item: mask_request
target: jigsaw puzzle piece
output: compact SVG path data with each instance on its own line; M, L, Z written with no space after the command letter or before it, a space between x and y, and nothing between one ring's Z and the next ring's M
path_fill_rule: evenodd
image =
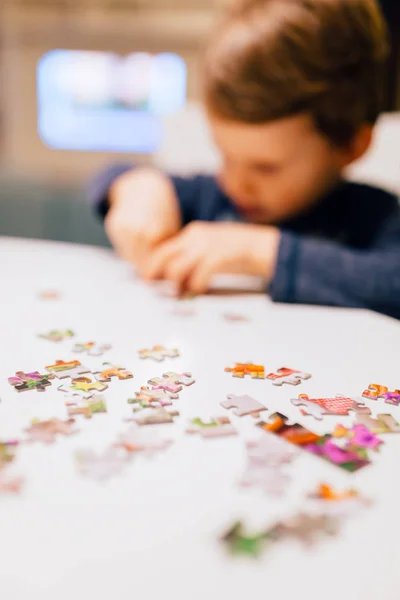
M368 415L357 415L356 420L356 424L364 425L368 430L374 434L400 433L400 424L396 421L392 415L388 414L378 414L376 419L375 419Z
M104 395L99 394L85 400L81 399L65 403L68 407L68 414L70 417L78 415L82 415L86 418L92 418L93 414L106 413L107 411L107 407Z
M71 330L65 329L67 330L53 330L51 331L47 334L40 334L38 337L45 339L49 341L58 342L60 342L66 339L70 338L74 336L74 332Z
M311 374L291 369L284 367L282 367L275 372L269 373L266 378L272 381L274 386L282 386L283 384L298 385L304 380L311 378Z
M133 378L133 374L125 368L117 365L112 365L109 363L103 363L103 367L107 367L102 370L97 370L93 371L96 377L97 381L110 383L113 376L119 380L125 380Z
M291 403L296 406L304 406L305 408L301 410L302 414L312 416L318 420L322 420L324 415L348 415L350 410L359 414L371 414L370 410L364 403L360 402L356 399L345 397L340 394L332 398L321 398L311 399L305 394L300 394L297 399L291 399Z
M130 453L142 452L148 455L151 455L157 452L162 451L169 447L172 443L172 440L160 438L154 431L144 430L141 428L136 426L132 426L124 433L120 435L119 440L114 446L118 448L121 448Z
M7 441L0 441L0 470L2 469L10 463L15 459L15 449L19 444L19 440L9 440Z
M94 381L88 377L80 377L75 379L74 379L69 383L60 385L57 389L62 392L69 395L76 393L83 397L88 398L92 396L94 392L101 392L107 389L109 387L107 385L98 381Z
M102 453L98 454L90 450L79 450L75 455L79 471L86 477L99 481L104 481L109 479L114 476L120 475L129 461L129 453L116 448L112 447Z
M246 470L244 475L240 481L240 485L244 487L256 487L262 490L264 493L275 496L282 496L286 491L291 479L289 475L285 473L282 469L274 467L269 467L267 468L254 465L250 465Z
M15 376L8 378L8 382L19 392L35 389L40 392L45 391L46 387L51 385L51 379L55 376L51 374L41 374L37 371L26 373L22 371L18 371Z
M88 356L96 357L100 357L106 352L112 349L112 346L109 344L101 344L94 342L88 342L84 343L79 343L75 344L72 350L75 353L82 353L86 352Z
M56 360L55 364L46 366L46 370L59 379L62 379L70 377L72 379L78 378L82 375L90 372L90 369L81 364L79 360L70 361Z
M153 389L163 389L175 394L179 393L182 389L182 385L187 386L191 385L196 381L192 378L191 373L186 372L181 374L174 372L170 371L163 374L161 378L159 377L155 377L149 380L148 383L153 386Z
M240 417L247 415L251 415L255 418L259 418L261 412L268 409L263 405L253 398L247 395L239 396L232 394L227 394L227 400L220 403L223 408L229 409L234 408L233 414Z
M9 493L18 494L21 490L24 483L23 478L19 477L8 477L5 473L0 472L0 494L5 493Z
M362 393L362 396L371 400L384 399L385 403L396 406L400 406L400 390L397 389L391 392L389 391L387 387L382 385L376 384L370 384L367 390Z
M168 411L162 407L160 408L156 408L144 409L140 412L138 416L132 417L134 418L125 419L127 422L132 421L141 426L163 424L169 424L174 422L174 417L179 416L179 411Z
M216 417L206 422L199 418L190 419L190 425L186 432L190 434L200 434L204 438L209 438L224 437L238 434L238 432L231 423L229 418L225 417Z
M79 432L76 428L74 419L71 419L64 421L57 419L53 419L45 421L32 420L30 427L24 430L29 436L26 442L41 442L47 444L54 443L57 435L62 435L69 436Z
M274 436L269 436L263 435L262 437L256 440L252 440L246 443L247 453L247 457L250 464L257 465L262 465L268 467L276 467L291 463L299 454L298 450L278 437Z
M249 375L254 379L265 379L265 370L264 366L251 363L236 363L234 368L228 367L225 368L225 372L232 373L233 377L243 378L247 375Z
M168 349L161 345L157 345L150 349L144 349L138 351L139 357L142 359L150 358L159 362L163 361L167 358L172 358L179 357L179 350L175 348Z
M268 541L268 534L266 531L262 531L256 534L249 534L245 532L242 522L236 521L221 538L221 541L226 545L230 552L230 553L235 555L242 554L255 558L259 556Z
M159 402L160 406L171 405L173 400L179 399L179 395L164 389L152 389L147 386L142 386L140 392L135 393L136 399L129 399L128 402L129 403L141 402L151 404Z
M266 432L272 433L289 442L299 446L313 455L318 456L348 471L353 472L369 464L370 462L364 446L353 444L350 449L344 447L342 448L335 437L329 434L323 436L316 434L297 423L289 424L288 418L280 413L274 413L270 418L270 422L261 421L256 425ZM347 446L347 440L345 446Z

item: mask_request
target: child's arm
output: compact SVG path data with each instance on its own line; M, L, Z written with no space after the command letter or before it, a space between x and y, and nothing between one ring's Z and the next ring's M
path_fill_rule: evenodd
M283 231L281 235L276 268L269 290L272 298L276 301L362 308L371 309L400 319L400 216L398 212L387 219L378 234L372 247L365 250L351 248L337 243Z
M156 245L176 234L182 226L194 220L212 221L233 217L237 214L229 199L224 195L214 177L200 176L191 178L167 177L156 169L146 168L133 169L131 165L123 164L112 166L99 174L91 184L89 191L90 200L99 215L105 219L105 229L113 245L121 257L140 267L144 259Z

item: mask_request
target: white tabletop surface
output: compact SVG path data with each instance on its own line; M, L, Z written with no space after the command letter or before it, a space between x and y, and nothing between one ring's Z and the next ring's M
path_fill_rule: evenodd
M285 497L276 500L255 489L242 489L237 485L246 463L245 440L259 436L251 417L233 418L241 436L208 441L184 433L188 417L228 415L219 405L228 393L249 393L273 411L277 409L318 431L331 431L338 419L328 416L320 426L310 417L301 416L288 400L301 392L325 397L341 393L358 396L372 381L400 388L399 355L400 323L369 312L272 304L264 295L209 296L191 300L196 317L172 317L172 303L133 278L130 269L105 249L2 238L0 242L1 313L0 439L19 437L31 418L66 417L65 401L54 385L43 394L33 391L18 394L6 381L17 370L39 370L58 359L73 359L71 340L56 344L36 337L52 329L70 328L76 332L75 342L92 340L113 344L113 349L105 358L133 370L134 380L111 383L106 393L109 413L79 420L80 433L49 446L38 444L20 446L10 473L25 476L26 483L21 495L0 496L0 597L9 600L117 599L238 600L245 598L288 598L364 600L398 600L400 580L399 470L400 436L386 436L384 446L371 465L353 475L303 452L291 468L293 480ZM77 471L73 453L79 448L104 449L129 427L122 419L132 414L126 400L151 377L169 369L192 372L197 382L182 392L178 402L181 415L174 425L157 426L160 432L176 441L168 450L151 459L137 456L122 475L102 484L83 478ZM340 534L308 552L295 542L280 542L258 560L230 557L217 538L238 517L255 530L308 507L305 495L323 480L339 488L356 487L375 502L347 519ZM310 372L314 377L296 388L272 386L270 381L235 380L223 370L237 361L250 361L265 365L268 372L285 365ZM182 357L160 363L139 360L137 350L156 344L179 347ZM250 316L250 323L227 323L221 316L226 309ZM39 290L58 288L63 295L60 301L38 300ZM371 401L373 412L391 412L400 419L400 408ZM88 366L97 365L100 360L84 358ZM349 425L350 416L339 421Z

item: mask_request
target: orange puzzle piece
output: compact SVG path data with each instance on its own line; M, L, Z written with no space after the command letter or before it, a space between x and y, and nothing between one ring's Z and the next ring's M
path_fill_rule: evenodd
M255 379L265 379L265 370L264 366L250 363L236 363L235 367L232 368L230 367L225 368L225 372L231 372L234 377L244 378L245 375L249 375Z

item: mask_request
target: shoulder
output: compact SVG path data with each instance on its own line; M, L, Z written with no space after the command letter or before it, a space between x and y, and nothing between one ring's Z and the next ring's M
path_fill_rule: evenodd
M393 194L381 188L366 184L346 181L337 189L336 194L341 197L341 200L353 203L359 208L370 209L375 212L388 213L399 210L399 199Z

